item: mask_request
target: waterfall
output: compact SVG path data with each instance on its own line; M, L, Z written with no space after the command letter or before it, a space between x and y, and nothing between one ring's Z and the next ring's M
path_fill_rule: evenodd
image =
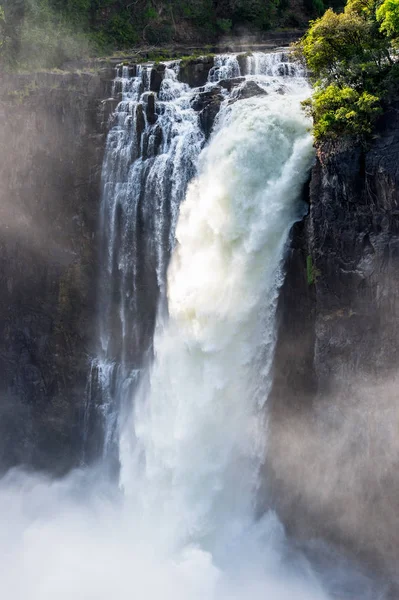
M84 422L87 460L91 452L104 457L101 465L83 468L58 481L14 470L0 480L0 510L8 517L0 522L0 596L9 600L121 600L132 597L141 600L326 600L325 584L336 598L384 598L384 592L375 593L368 577L347 577L347 565L327 566L322 585L308 561L286 538L283 526L267 504L267 490L259 511L260 473L267 448L267 406L276 336L276 305L283 278L283 257L290 228L303 212L300 197L313 157L309 124L299 104L310 92L300 67L291 63L285 53L245 57L219 55L203 88L193 89L179 80L179 62L167 63L157 92L151 67L120 67L115 82L115 93L120 95L108 138L104 163L100 231L102 271L99 284L98 350L91 367ZM205 111L210 105L215 119L209 141L203 128ZM109 476L108 464L117 461L118 485Z
M94 429L96 436L94 453L98 452L98 438L102 437L101 453L105 461L117 452L117 422L124 398L132 395L143 366L148 360L151 350L157 307L166 307L166 272L169 258L174 242L174 232L180 203L184 197L188 181L194 175L198 156L205 139L200 127L198 115L191 107L192 91L177 80L178 64L171 64L166 67L155 110L155 96L151 91L151 66L119 67L113 91L121 97L107 141L102 177L103 190L100 221L101 275L99 288L98 351L93 361L88 389L85 417L86 443L88 428Z
M169 321L157 329L155 341L155 360L149 379L135 397L131 420L122 433L127 447L122 456L122 480L125 490L137 488L137 480L142 481L143 507L152 515L161 504L163 520L171 526L174 516L177 535L190 538L192 531L211 537L226 522L226 527L242 527L251 513L266 437L263 408L271 383L270 372L275 340L275 310L281 279L281 262L289 230L303 209L298 202L312 159L312 141L307 129L309 125L301 112L298 96L271 94L223 106L216 129L209 146L200 155L198 175L191 184L181 209L176 235L178 243L174 253L168 276Z
M103 168L103 190L100 228L101 262L102 268L99 288L98 349L92 365L86 399L85 422L85 454L90 453L89 432L94 430L92 454L102 454L104 460L111 458L118 462L119 417L126 410L151 359L156 318L164 320L168 310L166 273L175 242L175 232L180 206L186 194L188 184L197 173L205 138L198 106L205 95L218 94L223 102L215 128L219 130L219 140L224 138L224 123L238 116L243 108L243 100L239 101L240 108L233 108L248 81L254 81L264 96L258 103L248 104L248 112L273 103L265 96L273 97L278 105L286 104L289 111L294 104L300 116L299 102L309 91L302 69L290 60L286 52L268 54L257 53L242 57L230 54L217 56L204 88L193 89L179 80L179 61L166 63L158 93L152 91L152 66L118 67L113 91L120 99L108 137ZM230 90L219 86L219 81L240 78ZM238 140L242 147L246 147L245 140ZM270 355L265 360L263 369L270 360ZM282 231L282 243L287 233ZM247 127L243 121L239 127ZM298 120L304 124L303 116ZM299 176L298 185L303 183Z

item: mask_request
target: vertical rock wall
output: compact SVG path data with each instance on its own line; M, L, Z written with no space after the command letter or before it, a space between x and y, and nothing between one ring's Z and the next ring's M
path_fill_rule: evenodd
M0 134L0 287L0 470L20 463L61 473L76 463L80 447L80 424L94 319L96 275L96 234L102 158L105 139L103 100L109 96L113 69L95 73L47 73L2 76L0 106L1 123Z
M321 147L311 176L309 215L294 228L292 244L287 257L287 277L280 300L280 329L275 368L276 377L272 400L270 446L267 475L274 494L274 502L284 520L292 530L305 536L325 536L368 560L370 569L381 569L395 576L399 572L395 540L399 538L399 512L397 501L399 486L399 405L398 401L399 293L399 119L397 110L392 109L379 122L376 136L367 150L343 143Z

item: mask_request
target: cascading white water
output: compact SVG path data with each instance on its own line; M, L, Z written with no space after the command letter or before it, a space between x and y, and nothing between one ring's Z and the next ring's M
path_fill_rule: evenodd
M104 459L117 450L118 420L122 407L134 393L145 358L151 350L157 302L166 310L166 270L174 242L178 212L189 182L196 172L199 154L205 142L198 113L194 108L199 92L178 80L179 63L167 64L155 107L150 110L151 67L119 68L115 84L115 93L120 91L122 99L116 111L114 125L109 133L103 169L103 195L100 227L103 269L99 294L99 350L93 362L88 388L85 416L85 432L93 428L93 418L102 421L104 429L102 451ZM238 97L245 82L235 86L230 92L219 87L219 81L246 75L273 96L285 94L299 106L298 93L305 96L308 89L302 69L291 61L285 52L255 55L239 57L231 54L217 56L204 90L208 92L218 91L224 95L226 106ZM225 106L221 114L230 113L234 117L235 111L227 111Z
M166 270L173 243L179 206L184 196L188 182L195 172L195 164L205 139L200 127L198 116L190 104L193 94L189 87L177 80L178 64L169 64L166 69L157 100L156 114L150 103L155 97L150 90L152 66L119 67L114 85L114 94L121 94L121 100L114 114L114 123L108 136L102 175L103 191L100 226L102 271L99 290L98 351L93 361L86 398L85 425L86 436L93 418L101 421L97 438L103 436L102 453L104 461L117 450L117 420L124 399L133 393L142 366L150 349L157 303L166 304Z
M275 93L275 86L281 85L268 76L257 76L260 83L269 90L270 94L229 104L228 99L222 108L212 140L201 156L198 177L191 183L181 211L176 235L178 243L169 271L168 282L169 322L158 329L155 342L155 361L149 378L135 398L132 416L123 431L121 456L123 488L140 501L143 514L180 545L196 540L212 551L228 538L238 536L253 523L259 471L265 452L266 431L264 406L271 384L270 372L274 348L276 303L282 279L281 263L289 230L302 211L299 200L302 187L308 175L313 155L309 124L301 110L300 101L308 91L303 79L292 81L284 96Z

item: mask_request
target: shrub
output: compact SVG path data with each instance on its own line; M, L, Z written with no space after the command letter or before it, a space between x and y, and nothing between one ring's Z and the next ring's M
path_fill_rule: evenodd
M333 83L326 88L319 89L314 93L313 98L302 103L314 120L314 135L316 140L328 138L336 138L343 135L349 135L361 140L371 133L373 121L382 111L379 98L365 91L359 92L348 86L341 88Z
M377 8L376 17L380 25L380 31L392 39L393 43L397 46L399 35L399 0L386 0Z
M393 56L392 47L399 38L399 0L385 0L379 7L376 0L349 0L343 13L337 14L330 8L325 14L311 23L309 30L296 46L297 53L305 60L315 87L313 97L304 103L306 110L313 116L315 140L319 141L323 138L334 138L344 135L349 135L358 140L365 141L372 131L375 119L382 112L382 104L388 102L397 94L398 68Z
M232 21L231 19L219 18L216 22L218 29L224 33L228 33L231 31L232 27Z

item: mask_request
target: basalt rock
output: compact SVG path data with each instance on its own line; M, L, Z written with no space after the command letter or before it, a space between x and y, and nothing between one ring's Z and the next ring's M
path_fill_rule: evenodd
M272 395L267 477L274 494L274 505L291 531L300 536L323 536L366 560L372 569L387 574L390 581L399 573L395 541L399 536L397 501L399 483L396 434L392 434L391 425L397 418L397 374L399 359L399 165L399 106L395 106L379 120L375 137L367 149L344 140L331 144L325 143L319 148L311 179L309 197L309 213L302 223L295 227L287 259L287 276L280 299L280 324L275 364L275 381ZM283 440L286 431L292 431L290 441L295 440L295 452L288 452ZM315 498L314 489L321 489L320 497ZM328 486L323 475L328 472Z
M239 77L235 78L222 80L219 82L219 86L225 89L229 92L230 92L235 88L242 84L245 80L245 77Z
M262 96L267 95L267 92L263 89L254 81L248 80L243 86L238 89L233 101L245 99L256 96Z
M144 132L146 123L145 122L144 108L142 104L141 103L137 105L136 110L136 124L137 138L139 143L140 143L143 132Z
M161 63L154 66L151 71L150 82L150 90L156 93L159 93L161 85L165 75L166 65Z
M43 73L24 75L3 75L0 103L1 122L0 133L1 162L0 167L0 283L2 291L0 300L0 471L19 463L60 474L77 464L81 447L82 403L86 385L95 309L97 247L96 238L102 160L110 109L103 101L111 95L114 69L107 69L97 73Z
M214 65L214 60L213 56L203 56L205 57L193 58L182 62L180 66L179 78L183 83L187 83L193 88L204 86L208 78L209 72Z
M156 110L155 101L155 95L153 94L148 94L146 100L146 112L147 120L152 126L157 120L158 116L155 111Z
M210 136L216 117L220 109L221 103L223 100L220 87L216 87L209 91L202 91L197 95L192 103L192 107L199 112L202 128L207 139Z

